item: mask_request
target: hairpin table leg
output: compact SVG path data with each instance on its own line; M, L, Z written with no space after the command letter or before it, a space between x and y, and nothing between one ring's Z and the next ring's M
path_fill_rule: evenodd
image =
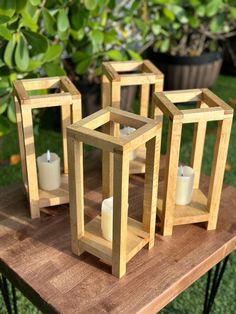
M209 314L211 310L213 304L221 281L227 264L229 257L228 255L227 257L216 265L214 269L215 270L211 269L208 271L207 283L206 288L204 305L203 314Z
M12 284L11 286L12 298L13 306L13 310L12 312L12 307L11 302L10 295L6 278L2 275L1 274L0 281L0 288L3 298L7 311L8 314L12 314L12 313L16 314L18 313L17 309L16 294L15 288Z

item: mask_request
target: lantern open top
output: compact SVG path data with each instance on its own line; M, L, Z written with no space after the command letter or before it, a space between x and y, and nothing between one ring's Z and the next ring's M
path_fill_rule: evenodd
M195 89L193 90L167 91L155 93L153 99L153 106L154 117L158 117L164 114L168 119L168 135L166 165L166 171L164 184L159 187L159 193L157 203L157 213L161 221L164 235L172 235L172 230L174 225L202 222L207 222L207 230L216 229L221 191L222 187L229 140L233 114L233 109L216 95L208 89ZM194 130L192 147L190 165L194 170L194 189L191 203L187 205L176 205L175 200L177 173L179 164L179 156L182 132L182 126L188 123L195 123ZM199 186L207 123L210 121L218 121L215 145L212 164L210 184L207 197L201 190ZM185 102L196 102L197 107L193 109L179 109L176 104Z
M155 108L160 108L165 115L169 118L177 120L181 120L182 123L193 123L201 121L216 121L224 119L226 115L233 115L233 109L226 103L216 95L208 89L194 89L190 90L170 91L160 92L154 95L154 101L157 107ZM204 104L201 108L189 109L180 109L174 104L179 103L184 103L187 102L200 102Z
M71 81L65 76L60 77L56 77L28 79L18 80L13 81L14 93L18 101L21 105L28 106L32 109L41 108L60 105L68 105L68 103L72 103L76 100L81 100L81 95ZM43 90L49 90L54 88L55 92L41 95L31 95L28 93L32 91Z
M113 106L111 107L120 108L123 88L132 87L132 89L127 89L132 95L137 90L134 88L138 88L139 94L139 116L150 117L151 99L151 92L163 91L164 76L162 72L153 64L148 60L144 60L138 61L130 60L128 61L108 61L102 63L102 107ZM130 162L130 174L145 173L145 161L146 151L145 146L141 146L135 151L134 158ZM114 133L118 134L119 130L115 127Z
M103 73L105 73L110 81L119 82L121 86L140 85L145 84L156 84L158 80L163 80L163 73L157 68L148 60L141 61L126 61L122 62L110 61L103 63Z
M160 128L161 126L155 121L149 118L144 117L112 107L107 107L98 111L68 127L67 128L67 132L85 143L111 152L116 151L124 151L128 152L133 150L140 146L140 143L145 143L153 134L153 128ZM134 132L124 137L118 137L108 134L106 134L96 129L103 126L110 122L117 123L127 125L132 127L136 129ZM132 142L132 145L129 144Z

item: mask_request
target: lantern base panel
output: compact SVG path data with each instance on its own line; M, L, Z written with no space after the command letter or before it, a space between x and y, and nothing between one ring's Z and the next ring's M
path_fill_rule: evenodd
M96 256L106 263L112 265L112 242L109 241L103 238L101 228L101 216L97 216L86 225L85 224L85 229L84 236L78 240L78 244L80 249L88 252ZM127 243L126 254L126 263L143 248L149 241L149 234L143 230L142 223L128 217Z
M174 218L173 224L176 225L187 224L194 223L205 222L209 220L209 213L207 210L207 198L200 189L194 189L193 191L193 195L191 203L186 205L175 205ZM162 221L162 216L163 200L161 191L163 187L163 184L160 188L160 195L158 196L157 205L157 214ZM168 219L168 217L165 218Z
M39 188L39 208L47 207L52 206L69 203L68 181L68 175L66 174L61 174L61 184L59 188L55 190L49 191L43 190ZM28 190L27 186L25 186L26 191Z

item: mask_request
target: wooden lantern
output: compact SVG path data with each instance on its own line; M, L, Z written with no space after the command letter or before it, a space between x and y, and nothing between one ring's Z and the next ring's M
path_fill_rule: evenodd
M17 80L13 82L14 97L18 130L20 152L21 158L23 182L29 199L31 218L35 218L40 217L40 208L50 206L61 204L69 202L68 187L68 168L67 147L66 128L68 125L81 119L81 97L79 92L67 77L52 77L48 78L44 78ZM56 106L61 106L62 135L63 141L64 168L61 178L61 185L59 189L51 191L46 191L39 189L38 184L33 130L32 109L37 108L53 107ZM31 91L42 90L56 90L56 92L47 94L30 96L29 94Z
M140 115L148 118L149 112L149 105L150 89L152 88L151 92L158 92L163 90L164 78L164 74L148 60L142 61L135 61L113 62L104 62L102 66L103 75L102 76L102 107L110 106L120 108L121 94L121 88L125 86L136 86L140 85ZM145 157L146 153L145 148L145 144L136 151L136 158L130 161L130 173L145 173ZM114 132L116 135L119 131L117 128Z
M112 273L117 277L122 277L126 271L126 263L140 250L147 244L149 248L153 248L155 233L156 199L160 150L158 134L157 130L161 128L161 123L148 118L139 116L116 108L108 107L87 117L67 128L69 161L70 214L71 220L72 249L75 254L80 255L86 251L96 256L105 262L112 265ZM84 226L83 155L83 147L82 142L96 147L102 149L103 154L112 153L114 156L114 168L111 168L111 164L103 161L103 199L113 195L113 241L111 242L102 237L101 228L101 217L97 216ZM147 151L146 160L146 169L144 191L143 214L143 221L139 222L128 217L129 153L141 145L146 142ZM125 138L114 137L112 134L112 123L122 123L127 124L137 129L136 131ZM110 126L107 134L94 130L105 124ZM111 188L112 185L111 178L114 177L114 189Z
M216 228L221 193L225 166L232 122L233 114L233 109L208 89L197 89L192 90L173 91L156 93L153 98L154 102L154 109L155 117L164 114L168 119L168 137L166 163L166 171L164 184L162 188L162 195L158 195L157 208L157 212L161 221L164 235L172 235L172 230L174 225L202 222L206 222L208 231ZM176 205L175 201L176 185L182 129L182 125L187 123L195 123L190 165L195 171L193 196L191 204L186 205ZM207 197L203 194L199 187L201 168L205 139L206 129L208 121L218 121L218 125L213 159L209 189ZM197 108L181 110L176 107L173 103L193 102L197 102Z

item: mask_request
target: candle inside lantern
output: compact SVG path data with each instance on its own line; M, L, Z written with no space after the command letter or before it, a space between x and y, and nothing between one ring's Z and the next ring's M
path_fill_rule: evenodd
M131 127L127 126L129 127L125 127L121 129L120 130L120 137L124 138L125 136L129 135L135 131L136 129L132 127ZM131 151L129 155L129 160L134 160L136 156L136 155L135 151Z
M194 171L191 167L185 166L183 168L182 164L178 169L177 181L176 186L176 204L179 205L186 205L190 203L192 198L193 187L194 181Z
M105 239L109 241L112 241L113 223L113 197L109 197L111 198L104 199L102 203L101 212L101 224L102 234Z
M51 153L48 149L47 152L42 155L37 157L38 175L39 182L39 186L41 189L51 191L49 190L54 190L60 187L61 182L60 173L60 159L57 154L53 153Z

